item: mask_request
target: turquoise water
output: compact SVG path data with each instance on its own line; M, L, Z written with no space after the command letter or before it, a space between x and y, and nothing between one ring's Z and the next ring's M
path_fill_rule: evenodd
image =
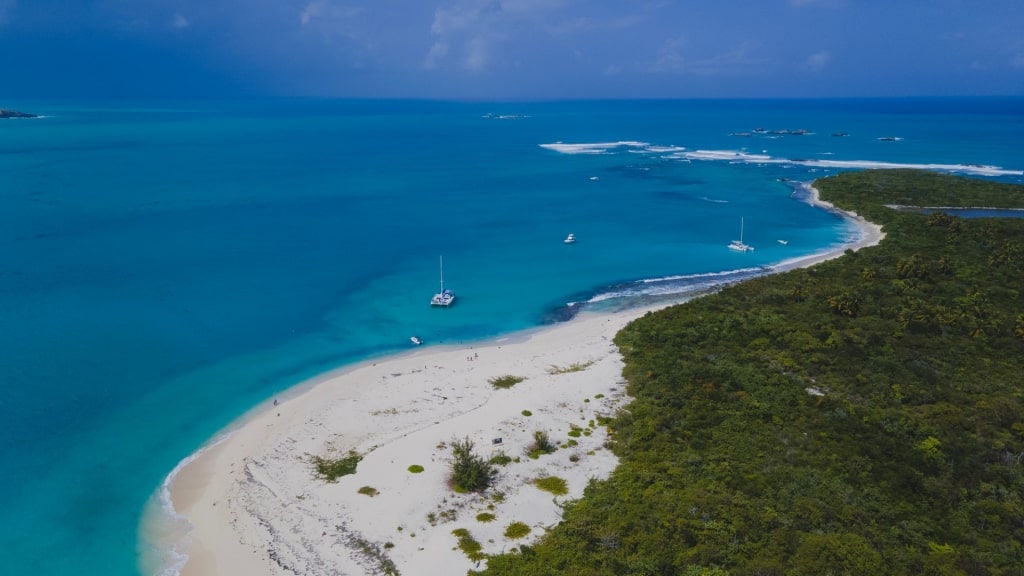
M568 303L593 303L684 290L760 272L759 268L849 241L850 227L838 217L808 205L789 183L882 164L925 165L1011 182L1023 181L1024 99L964 99L948 100L560 102L503 104L321 101L120 103L10 102L4 106L44 114L41 119L0 121L0 442L5 458L0 473L0 544L8 573L106 575L159 571L149 535L139 536L140 519L171 469L243 412L308 377L355 360L407 349L412 333L432 344L468 341L536 326L572 314ZM440 255L444 255L446 284L460 295L452 309L432 309L426 304L437 288ZM745 241L758 249L744 255L725 249L743 218ZM769 133L797 128L813 132L800 136ZM571 231L579 240L571 246L561 241Z

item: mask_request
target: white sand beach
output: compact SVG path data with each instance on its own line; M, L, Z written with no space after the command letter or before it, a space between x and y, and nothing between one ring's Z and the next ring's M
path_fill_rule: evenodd
M608 477L618 461L605 446L606 430L597 423L599 416L612 414L627 403L622 360L612 340L620 328L651 309L636 309L607 314L585 313L566 323L468 346L432 347L358 365L324 377L276 405L269 401L249 416L224 439L182 468L171 485L175 509L193 525L183 575L369 574L378 572L382 556L390 559L401 574L463 574L478 565L460 550L453 530L464 527L489 555L532 542L560 521L558 502L580 497L589 479ZM519 460L501 467L496 485L482 494L458 494L448 485L451 440L469 438L484 458L500 452ZM316 478L309 457L339 458L353 451L363 455L356 472L331 483ZM861 228L860 240L839 250L788 262L778 269L808 266L843 253L844 249L875 245L884 237L879 227L849 214ZM537 430L545 431L561 448L534 460L526 454ZM534 486L532 480L554 475L568 482L569 495L557 497ZM524 539L505 538L504 531L511 522L524 522L532 531ZM525 379L509 389L494 389L488 381L507 374ZM492 522L477 520L481 513L494 514ZM409 472L412 465L423 466L422 473Z
M811 195L811 203L820 208L840 215L856 225L858 229L858 238L853 242L843 246L839 249L826 251L816 254L790 259L773 266L774 270L780 272L809 266L842 256L846 250L857 250L864 247L877 245L885 236L881 226L865 219L856 213L838 209L832 204L821 199L819 190L808 183L805 187Z

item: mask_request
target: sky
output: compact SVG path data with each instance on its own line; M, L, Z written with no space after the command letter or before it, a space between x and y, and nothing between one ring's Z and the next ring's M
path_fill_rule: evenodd
M0 0L0 98L184 98L285 96L294 97L513 100L608 98L904 97L913 96L1024 95L1024 0Z

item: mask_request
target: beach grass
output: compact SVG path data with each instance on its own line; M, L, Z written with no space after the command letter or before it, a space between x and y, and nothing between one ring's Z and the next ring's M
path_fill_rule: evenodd
M580 372L585 370L594 364L594 361L592 361L583 363L577 362L564 367L555 365L551 365L548 370L548 373L552 375L556 375L576 372Z
M491 464L496 465L504 466L509 464L513 462L512 458L503 452L499 452L490 458L488 462Z
M528 447L528 456L532 459L537 459L540 455L550 454L556 451L557 447L555 445L550 439L546 431L540 430L534 431L534 443Z
M523 377L510 375L502 375L489 379L488 382L496 389L508 389L519 383L523 382L527 378Z
M357 464L363 457L354 451L350 451L347 456L336 459L325 458L320 456L311 456L311 460L314 466L317 477L331 483L335 482L342 477L356 472Z
M569 493L567 481L563 478L552 476L538 478L533 482L536 487L540 489L551 493L557 496L567 495Z

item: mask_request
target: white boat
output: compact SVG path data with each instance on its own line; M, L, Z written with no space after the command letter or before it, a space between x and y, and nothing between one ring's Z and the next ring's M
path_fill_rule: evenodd
M741 217L741 221L740 238L737 240L733 240L728 246L728 248L737 251L743 252L754 251L754 247L746 244L743 241L743 220Z
M454 292L448 289L444 289L443 284L443 257L439 259L440 265L440 291L433 296L430 303L433 306L449 307L454 303L455 297Z
M788 240L780 239L779 238L778 243L784 245L788 245Z
M423 342L422 339L417 336L412 336L410 339L412 343L416 345L420 345L424 343Z
M576 240L575 236L572 232L564 239L564 243L569 244L574 243Z

